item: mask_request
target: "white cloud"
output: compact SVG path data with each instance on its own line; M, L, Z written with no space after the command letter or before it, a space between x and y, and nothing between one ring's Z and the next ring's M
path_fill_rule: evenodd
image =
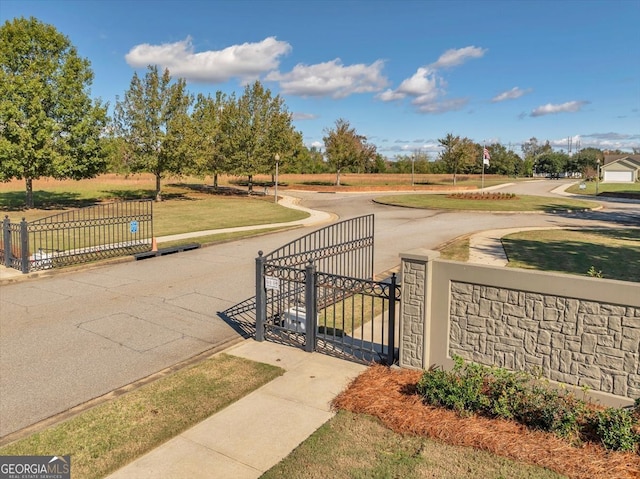
M412 76L402 81L396 90L388 89L376 96L380 101L395 101L410 97L412 105L416 107L417 111L426 114L435 114L453 110L458 110L468 103L468 99L461 98L445 100L441 100L446 94L447 83L438 70L463 64L467 59L483 57L487 50L473 46L457 49L451 49L442 54L437 61L427 66L419 67Z
M395 101L403 99L407 96L406 95L390 89L388 89L383 92L378 94L376 97L382 101L386 102L391 101Z
M448 50L440 56L440 58L430 66L435 69L444 68L448 68L462 64L468 59L477 58L481 58L488 50L473 46L470 46L458 49L452 49Z
M199 82L223 83L236 76L245 82L258 78L261 74L278 68L280 57L289 53L292 48L288 42L279 41L274 37L269 37L257 43L246 43L239 45L234 45L218 51L208 51L195 53L191 36L182 41L157 45L143 44L133 47L125 57L128 64L134 67L144 67L148 65L157 65L163 69L167 68L173 76Z
M560 104L552 104L550 103L536 108L531 112L530 116L535 117L565 112L575 112L579 111L585 105L589 103L588 101L571 101Z
M428 101L428 99L435 99L441 92L438 88L439 79L434 71L428 68L424 68L420 67L413 76L404 80L397 89L397 92L411 96L422 98L422 101Z
M292 115L292 119L295 120L310 120L318 118L318 116L314 114L310 113L297 112L299 113L294 112Z
M511 100L519 98L524 95L531 92L533 90L529 89L524 90L517 87L513 88L503 92L495 96L491 101L494 102L499 102L507 100Z
M585 134L584 137L594 138L601 140L627 140L640 139L640 134L624 134L612 132L606 133L597 133Z
M418 111L422 113L436 114L459 110L463 108L470 101L466 98L456 98L440 101L431 101L420 103L416 100L412 103L416 106Z
M329 96L335 98L343 98L352 94L381 91L388 83L387 79L382 75L383 61L378 60L369 65L363 64L343 65L341 59L337 58L331 61L310 65L298 64L289 73L271 72L266 76L264 80L280 82L281 93L306 97L311 96Z

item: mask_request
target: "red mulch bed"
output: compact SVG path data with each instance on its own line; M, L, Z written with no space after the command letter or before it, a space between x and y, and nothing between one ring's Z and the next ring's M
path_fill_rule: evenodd
M470 446L519 461L544 467L575 479L640 479L640 454L608 451L597 444L587 443L579 447L574 447L550 433L530 430L514 422L486 418L477 416L461 417L452 411L424 405L414 388L423 373L415 370L395 369L375 365L356 378L348 388L335 399L333 404L335 408L377 417L389 428L400 433L425 436L458 446Z

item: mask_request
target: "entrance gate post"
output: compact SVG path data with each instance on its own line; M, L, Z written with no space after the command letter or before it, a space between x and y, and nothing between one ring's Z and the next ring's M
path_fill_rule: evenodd
M255 281L256 289L256 332L255 339L260 342L264 341L265 331L266 305L266 295L264 277L264 269L265 259L263 256L263 251L259 251L256 260L256 283Z
M389 291L389 320L388 343L387 365L392 365L395 360L395 344L396 300L396 290L398 287L396 283L397 282L396 273L394 272L391 278L391 283Z
M306 336L305 341L305 351L310 352L314 352L316 345L317 315L316 306L316 269L312 259L305 267L306 272L305 285L305 332Z

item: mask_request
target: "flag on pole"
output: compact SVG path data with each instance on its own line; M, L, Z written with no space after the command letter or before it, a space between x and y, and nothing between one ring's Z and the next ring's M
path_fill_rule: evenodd
M490 165L489 161L490 159L490 155L489 151L485 146L483 149L483 164L488 166Z

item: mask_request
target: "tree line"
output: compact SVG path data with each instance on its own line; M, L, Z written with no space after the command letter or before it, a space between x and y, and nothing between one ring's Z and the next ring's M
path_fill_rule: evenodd
M162 200L162 178L181 175L212 176L215 188L220 174L246 177L250 193L255 175L275 174L276 162L283 173L335 173L338 186L343 173L450 173L454 180L459 173L486 173L519 176L537 172L583 171L594 166L603 153L589 148L571 156L553 151L549 143L542 144L533 138L522 146L523 158L499 143L488 145L491 161L483 167L483 145L450 133L438 141L442 150L435 159L420 151L388 160L344 118L337 119L333 126L324 130L324 153L317 147L305 147L301 133L294 128L291 115L280 95L274 95L258 81L246 86L241 94L191 95L184 79L173 79L169 71L150 65L143 76L134 73L128 89L115 102L112 118L108 116L108 106L90 96L93 74L88 60L80 57L68 38L52 27L32 17L8 20L0 28L0 181L25 180L25 206L33 207L33 180L44 177L80 179L93 177L105 172L147 172L155 175L155 198Z

